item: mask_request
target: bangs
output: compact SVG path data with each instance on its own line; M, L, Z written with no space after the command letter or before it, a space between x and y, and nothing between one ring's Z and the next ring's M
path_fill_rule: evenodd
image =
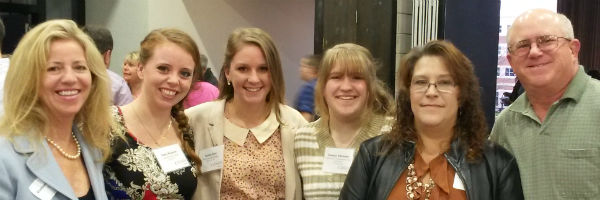
M341 68L339 72L350 75L355 76L363 77L364 78L369 77L368 75L369 71L367 69L371 64L368 60L364 55L360 54L355 51L353 51L346 49L340 49L336 54L332 56L330 60L333 66L337 65Z

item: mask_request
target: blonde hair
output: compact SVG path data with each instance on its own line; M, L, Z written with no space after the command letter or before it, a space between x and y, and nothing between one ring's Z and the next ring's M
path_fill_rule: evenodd
M139 64L140 60L139 52L137 51L133 51L129 53L125 56L125 58L124 62L127 63L135 64Z
M261 49L268 68L270 73L271 84L271 88L267 97L267 106L275 110L277 120L281 123L279 105L284 103L285 87L280 58L276 47L270 35L261 29L257 28L239 28L234 30L229 37L226 50L224 63L223 63L219 78L219 99L231 100L234 96L234 92L233 85L227 85L226 71L230 69L231 62L236 53L241 50L244 46L251 45L255 45Z
M367 101L365 109L360 123L364 124L371 119L371 115L389 115L395 113L395 106L393 98L384 85L382 81L377 78L376 73L377 64L374 60L369 50L359 45L350 43L343 44L339 44L326 51L319 67L315 89L315 103L316 111L324 123L328 123L330 116L327 103L323 95L324 89L334 65L342 66L345 73L359 75L364 78L367 85ZM328 124L323 124L324 127Z
M10 66L5 80L4 93L5 98L4 103L5 113L0 122L0 128L4 129L3 134L10 139L15 136L23 135L33 128L33 135L26 135L33 140L40 140L49 129L49 116L40 99L39 93L44 77L51 44L58 40L72 40L78 43L84 51L87 64L91 73L92 81L89 95L82 107L75 117L74 122L81 130L85 141L91 146L99 149L103 154L103 159L108 158L110 151L109 136L111 124L109 80L103 60L92 40L70 20L50 20L35 27L25 34L19 43L11 59Z

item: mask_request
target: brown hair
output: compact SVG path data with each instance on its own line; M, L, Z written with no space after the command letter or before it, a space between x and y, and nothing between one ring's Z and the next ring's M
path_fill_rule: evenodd
M140 58L140 62L142 66L146 64L149 59L153 56L154 49L159 45L165 42L170 42L175 44L191 55L195 65L193 69L197 69L200 64L200 54L197 45L190 36L181 30L169 28L155 29L147 35L141 43ZM195 151L195 145L193 140L194 136L189 124L188 119L184 112L183 101L187 98L187 94L182 100L172 107L171 112L171 116L176 120L178 127L179 138L182 142L183 151L194 161L198 170L201 168L201 161ZM198 70L194 70L192 77L196 77L199 72ZM196 80L192 80L192 87Z
M328 106L323 95L324 89L332 69L336 63L344 67L345 73L357 74L364 78L367 85L367 99L366 108L361 120L362 124L371 119L370 115L376 114L381 115L385 115L392 114L395 110L395 106L393 102L393 98L384 85L376 76L376 71L377 65L368 49L356 44L348 43L339 44L326 51L319 67L315 89L315 104L316 110L323 123L329 123L329 117Z
M225 59L221 69L218 86L220 93L218 98L228 100L232 99L234 96L234 90L232 85L227 85L227 79L225 73L230 69L231 61L237 52L247 45L255 45L261 49L265 58L266 64L269 70L272 83L271 88L266 100L268 106L275 110L277 120L281 123L280 117L279 104L284 104L285 87L280 58L276 47L270 35L261 29L257 28L239 28L234 30L229 37L225 54Z
M459 110L454 130L453 139L457 138L461 140L463 145L467 149L467 158L471 161L477 160L481 155L487 131L484 114L481 107L480 99L479 84L474 72L472 63L464 54L451 43L446 41L431 41L423 47L418 47L414 48L406 55L402 58L397 76L398 80L397 114L396 121L390 134L384 136L385 144L383 150L388 153L392 148L400 146L405 142L414 141L418 140L414 122L414 115L411 108L410 95L410 86L415 65L423 56L437 56L443 60L450 74L459 90Z

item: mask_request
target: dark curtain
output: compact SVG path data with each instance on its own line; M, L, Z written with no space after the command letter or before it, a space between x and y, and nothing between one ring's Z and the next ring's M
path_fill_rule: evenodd
M481 90L481 101L489 128L493 127L495 119L496 79L498 59L498 47L499 33L498 28L500 24L500 0L470 1L448 1L444 0L444 10L443 25L444 39L451 41L459 49L471 60L475 68L475 73L479 80Z
M581 49L579 55L580 64L586 67L587 72L588 71L593 69L600 70L600 1L596 0L558 0L557 12L564 14L570 19L573 25L575 37L581 41Z

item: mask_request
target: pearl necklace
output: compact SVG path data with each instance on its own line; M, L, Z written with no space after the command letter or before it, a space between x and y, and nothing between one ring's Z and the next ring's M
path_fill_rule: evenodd
M79 158L81 154L81 149L80 145L73 132L72 131L72 136L76 144L77 148L77 152L75 155L71 155L67 154L64 150L51 139L47 137L45 137L47 141L51 144L65 157L72 160Z
M429 200L431 193L431 192L435 185L433 179L429 178L429 183L425 184L423 182L419 182L416 173L414 165L414 163L410 163L408 167L408 172L406 180L407 186L406 184L407 197L409 200L420 199L420 198L423 192L424 194L425 200Z

